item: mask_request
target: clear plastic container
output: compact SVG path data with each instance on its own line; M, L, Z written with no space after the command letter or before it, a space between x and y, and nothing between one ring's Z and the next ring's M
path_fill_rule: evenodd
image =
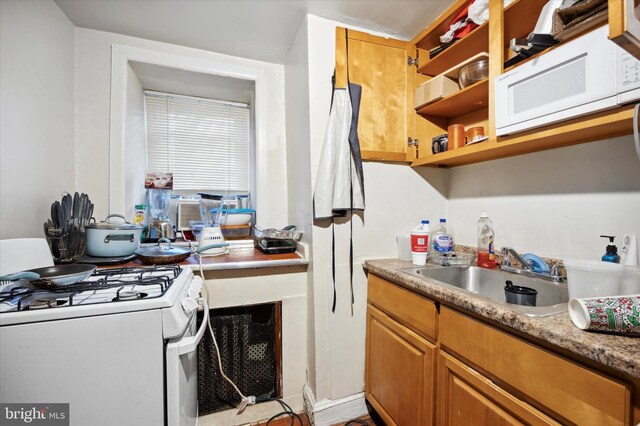
M640 294L640 267L636 266L624 266L624 270L621 282L620 295L631 295Z
M295 241L299 241L302 236L302 232L295 230L295 227L291 227L290 229L285 229L277 230L279 229L270 228L264 229L254 225L254 235L258 238L267 238L286 239L290 239Z
M412 260L411 251L411 238L410 234L398 234L396 237L397 244L398 258L399 260L410 261Z
M567 272L569 299L578 298L608 296L620 295L621 285L621 281L624 269L623 265L608 262L589 260L584 260L566 259L563 262Z

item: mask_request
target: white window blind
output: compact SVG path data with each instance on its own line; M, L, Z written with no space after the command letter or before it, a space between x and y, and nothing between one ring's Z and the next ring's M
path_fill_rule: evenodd
M249 109L247 105L200 98L145 91L147 147L147 172L173 172L174 190L198 191L203 190L225 193L249 192L249 138L250 124Z

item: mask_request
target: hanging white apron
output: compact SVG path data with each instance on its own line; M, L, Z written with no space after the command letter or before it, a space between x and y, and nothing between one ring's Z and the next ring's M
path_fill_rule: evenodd
M359 172L354 162L349 138L352 122L352 109L349 91L345 89L335 89L333 99L331 111L324 140L314 191L314 215L316 219L338 216L344 216L348 210L364 210L365 205L364 201L363 186Z

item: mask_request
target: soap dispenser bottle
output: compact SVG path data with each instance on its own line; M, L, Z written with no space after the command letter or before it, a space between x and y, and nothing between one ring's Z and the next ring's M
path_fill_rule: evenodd
M620 257L617 253L617 247L613 244L615 236L600 235L600 237L609 239L609 243L606 248L606 253L602 257L602 261L614 263L620 263Z

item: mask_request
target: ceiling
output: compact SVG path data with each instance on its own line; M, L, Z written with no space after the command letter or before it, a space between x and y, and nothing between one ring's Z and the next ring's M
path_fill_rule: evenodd
M453 0L223 0L54 0L74 24L79 27L111 32L227 54L234 56L282 64L306 14L311 14L374 32L382 32L399 39L410 40L452 4Z

